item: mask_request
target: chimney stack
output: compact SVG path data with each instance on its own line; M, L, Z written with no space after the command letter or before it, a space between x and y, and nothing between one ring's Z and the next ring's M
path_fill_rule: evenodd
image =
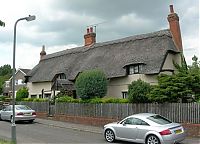
M42 46L42 51L40 53L40 59L41 61L46 54L45 49L45 45Z
M87 27L87 32L84 36L85 42L85 46L88 47L89 47L95 44L96 42L96 33L93 32L93 27L89 27L88 29Z
M174 12L173 5L170 5L170 13L167 18L169 23L171 33L175 44L178 50L182 52L183 51L182 42L180 27L179 22L179 18L177 14L175 13Z

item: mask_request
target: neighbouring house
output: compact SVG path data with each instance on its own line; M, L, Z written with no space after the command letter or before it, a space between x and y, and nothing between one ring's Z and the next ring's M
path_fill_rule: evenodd
M110 96L120 98L126 98L127 96L128 86L131 82L140 78L140 79L153 85L157 83L157 76L162 73L169 74L173 74L176 69L173 64L173 61L180 64L183 51L181 35L178 15L174 13L173 6L170 4L170 14L168 15L169 29L162 30L150 33L132 36L116 40L99 43L96 43L96 33L94 32L92 27L88 28L86 33L84 36L85 46L73 48L47 55L44 48L44 46L40 55L40 62L27 74L26 79L27 85L29 89L29 97L45 97L54 96L62 89L72 91L76 98L75 88L74 84L78 75L85 70L96 69L102 69L108 78L108 87L107 96Z
M16 71L15 76L15 94L20 88L25 87L26 87L25 78L26 74L31 70L29 69L24 69L20 68ZM7 81L5 81L3 88L3 95L6 96L10 96L8 97L12 96L12 79L13 81L12 77Z

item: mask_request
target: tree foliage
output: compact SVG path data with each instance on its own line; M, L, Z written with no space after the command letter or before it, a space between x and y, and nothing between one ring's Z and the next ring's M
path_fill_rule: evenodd
M106 76L102 71L95 69L96 70L91 70L85 71L79 74L79 75L75 83L76 90L77 96L81 96L79 97L83 99L88 99L96 97L100 97L101 98L105 96L107 91L107 80Z
M5 66L1 66L0 69L0 94L2 94L3 90L3 85L7 79L8 80L11 76L12 74L12 70L10 65L3 65Z
M136 81L133 81L128 87L128 98L130 102L135 103L142 103L149 102L147 95L150 92L151 88L150 84L145 82L140 79Z
M184 60L182 59L181 65L175 64L174 64L178 71L178 72L172 75L168 75L162 74L159 76L158 77L158 85L153 87L153 89L148 96L152 101L159 102L179 102L177 101L187 102L192 100L197 100L199 99L200 87L200 66L198 60L198 59L195 55L192 60L193 60L193 62L191 66L187 66Z
M0 20L0 26L1 26L5 27L5 23L4 22Z
M28 93L28 88L24 87L20 89L19 89L16 94L16 101L19 101L23 99L24 98L28 98L29 92Z

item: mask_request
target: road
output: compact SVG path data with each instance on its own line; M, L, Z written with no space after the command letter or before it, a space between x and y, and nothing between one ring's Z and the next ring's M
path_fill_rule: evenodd
M96 143L103 144L107 143L104 139L101 133L101 128L97 127L90 127L82 125L73 124L61 122L57 122L48 120L37 119L33 124L25 123L17 123L16 130L17 128L17 142L18 144L39 143L41 144L46 143L57 143L55 144L62 143L91 143L95 144ZM0 121L0 138L6 139L10 139L11 135L11 126L10 122ZM186 139L182 144L199 144L200 140L198 139ZM126 142L116 142L123 144L128 143Z

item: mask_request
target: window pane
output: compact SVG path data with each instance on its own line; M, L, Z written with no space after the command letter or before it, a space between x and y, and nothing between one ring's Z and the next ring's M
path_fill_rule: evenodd
M134 73L139 73L139 66L137 65L135 66L134 67Z
M122 92L122 97L123 99L127 99L128 97L128 92Z
M129 68L129 74L134 74L134 68L135 67L131 66Z
M163 124L168 124L173 123L171 121L159 115L153 115L155 116L151 116L146 119L148 119L158 124L165 125Z

